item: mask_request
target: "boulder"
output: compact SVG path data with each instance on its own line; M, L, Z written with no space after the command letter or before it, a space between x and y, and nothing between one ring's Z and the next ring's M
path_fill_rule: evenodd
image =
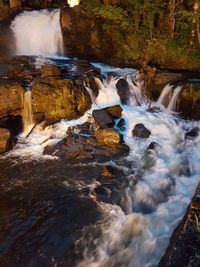
M9 130L4 128L0 128L0 153L4 153L4 152L8 151L11 145L11 134Z
M132 129L132 134L134 137L147 138L151 135L151 132L142 124L136 124L133 130Z
M115 105L110 107L97 110L94 110L92 114L96 123L97 123L100 128L104 129L113 127L115 123L115 119L116 119L121 117L122 109L119 105Z
M98 125L99 127L104 129L105 128L109 128L113 127L115 123L114 124L114 120L106 110L107 109L100 109L98 110L94 110L92 114L95 121Z
M82 81L76 80L62 79L48 78L43 79L37 79L32 87L32 104L34 113L44 113L44 119L47 121L55 121L63 119L74 119L79 117L85 113L90 108L92 103L90 96L84 86Z
M167 249L158 266L159 267L190 267L188 266L195 267L200 266L200 249L199 251L200 238L199 240L200 228L200 183L197 188L194 196L188 208L184 217L178 226L173 233L170 239L169 245Z
M196 127L191 130L185 133L185 139L196 139L194 138L198 137L200 130L200 128L198 127Z
M46 77L60 76L60 71L58 67L54 65L42 65L41 70L42 68L42 74Z
M116 147L122 143L122 137L115 129L111 128L107 129L100 129L95 132L95 136L99 144L104 145L110 147Z
M127 82L124 78L120 78L122 79L119 79L116 85L118 95L120 96L121 103L125 105L128 104L130 95L129 86Z

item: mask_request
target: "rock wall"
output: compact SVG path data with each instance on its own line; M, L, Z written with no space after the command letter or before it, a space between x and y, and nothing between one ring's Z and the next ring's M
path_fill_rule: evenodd
M158 267L195 267L200 266L200 248L199 250L200 244L200 184L199 184L192 200L183 219L172 235L170 239L170 243L168 248L165 254L161 260Z

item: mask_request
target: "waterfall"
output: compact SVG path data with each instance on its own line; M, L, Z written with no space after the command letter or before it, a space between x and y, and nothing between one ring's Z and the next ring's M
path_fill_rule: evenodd
M11 28L13 32L15 37L16 47L16 54L21 55L37 55L52 56L58 54L63 54L63 42L61 29L60 24L60 10L47 11L46 9L41 11L26 11L18 15L11 24Z
M167 109L171 111L176 111L177 101L182 88L182 86L178 86L174 91L172 97L168 106Z
M29 133L31 130L34 124L32 108L32 94L30 90L26 90L28 91L25 91L24 95L23 112L23 129L24 133Z
M163 106L167 106L167 105L169 102L170 97L172 90L172 85L167 84L162 91L160 96L158 100L156 101L159 103L165 105Z

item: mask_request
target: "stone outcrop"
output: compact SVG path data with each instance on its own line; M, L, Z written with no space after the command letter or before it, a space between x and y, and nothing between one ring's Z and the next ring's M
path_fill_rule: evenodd
M142 124L136 124L132 132L132 134L134 137L147 138L151 135L151 132Z
M8 150L11 146L11 134L9 130L8 129L0 128L0 153L4 153L4 152L8 151Z
M79 117L85 113L91 106L91 99L87 91L84 87L82 81L78 80L60 79L47 78L45 79L38 79L32 87L32 95L33 113L44 113L45 120L50 120L54 121L62 119L73 119Z
M165 254L161 260L158 266L161 267L195 267L200 266L200 252L199 248L200 242L200 184L199 184L192 200L183 219L179 225L175 230L170 239L170 243L167 250Z
M0 109L0 118L3 117L10 115L19 115L22 113L23 105L23 97L24 91L23 87L16 83L12 84L7 83L5 84L0 85L0 104L1 102Z
M102 161L107 160L113 159L115 157L127 154L129 150L128 146L122 143L121 141L115 142L112 137L107 135L106 138L107 138L105 142L101 142L101 140L97 139L93 136L85 136L77 134L70 133L66 138L55 145L51 146L51 145L46 146L44 150L44 154L52 155L57 156L61 158L64 158L70 161L75 162L94 160ZM110 137L111 141L108 141Z

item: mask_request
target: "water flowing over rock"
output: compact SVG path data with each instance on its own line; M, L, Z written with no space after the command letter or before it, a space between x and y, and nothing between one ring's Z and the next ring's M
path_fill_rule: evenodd
M45 10L41 11L25 11L17 16L11 24L11 28L13 32L15 37L16 47L16 54L21 55L55 55L63 53L63 43L61 30L60 25L60 10L56 10L50 11Z
M33 114L32 107L32 94L30 90L26 91L25 91L24 95L23 108L23 130L25 133L29 133L31 130L34 124Z

